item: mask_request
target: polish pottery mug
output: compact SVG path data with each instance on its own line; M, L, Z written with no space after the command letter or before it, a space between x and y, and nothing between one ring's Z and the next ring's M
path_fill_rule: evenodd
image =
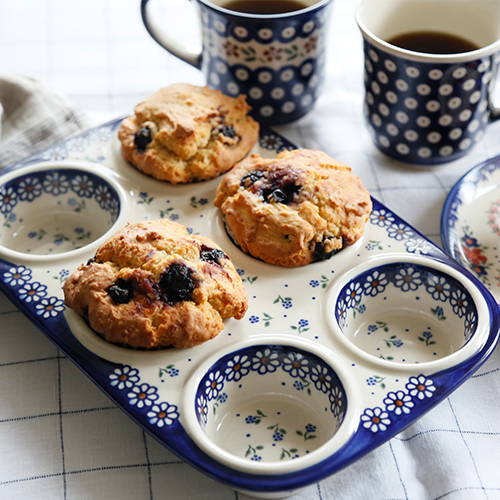
M237 3L251 4L256 1L233 2L228 0L196 0L202 23L202 46L199 51L191 51L182 43L172 37L156 20L148 0L141 0L141 12L143 21L148 31L155 41L172 54L202 71L208 86L234 97L241 93L247 96L247 101L252 107L251 115L258 121L271 125L285 124L297 120L312 109L321 89L324 77L326 33L332 0L264 0L259 2L268 10L270 4L274 4L278 11L293 8L299 9L273 14L263 14L230 10ZM183 24L190 21L183 19Z
M486 124L500 117L500 110L491 104L491 94L500 59L500 1L492 0L361 0L358 6L356 20L363 36L365 69L365 117L375 145L384 153L403 162L420 165L437 165L455 160L466 154L483 137Z

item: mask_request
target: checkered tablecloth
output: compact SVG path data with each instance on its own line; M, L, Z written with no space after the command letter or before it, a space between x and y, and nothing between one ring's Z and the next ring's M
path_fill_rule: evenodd
M129 500L245 500L249 498L202 475L150 438L115 406L0 293L0 500L112 499ZM85 126L98 124L130 112L135 104L159 88L174 82L205 83L200 73L166 53L147 34L139 17L139 0L0 0L0 77L20 74L43 83L43 89L59 95L74 120L68 130L54 122L52 139L59 133L74 134ZM410 499L500 499L500 356L497 349L487 363L466 383L441 404L401 434L341 472L296 494L293 500ZM464 159L438 168L407 168L384 157L373 147L363 121L363 68L362 41L354 20L354 0L334 0L325 89L313 112L296 123L276 129L299 147L317 148L350 165L374 196L440 246L440 215L448 192L464 173L482 161L500 154L500 122L490 126L483 141ZM8 134L13 159L21 148L42 146L41 140L32 144L11 142L20 139L6 124L3 128L4 142ZM196 41L196 23L171 26L172 31Z

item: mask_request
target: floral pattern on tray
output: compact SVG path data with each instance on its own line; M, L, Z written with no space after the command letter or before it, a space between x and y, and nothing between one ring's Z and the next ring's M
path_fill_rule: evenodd
M61 168L34 172L15 178L0 187L0 212L5 220L0 227L0 237L4 241L9 240L11 248L34 254L59 253L82 247L95 239L112 226L116 219L119 211L119 203L117 194L111 186L95 175L89 172ZM96 226L94 218L99 218L102 224Z

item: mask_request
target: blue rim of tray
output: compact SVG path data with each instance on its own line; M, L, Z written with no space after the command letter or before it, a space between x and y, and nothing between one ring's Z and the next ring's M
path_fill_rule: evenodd
M266 493L292 491L321 480L339 471L384 443L413 423L465 382L490 356L499 340L500 320L497 303L482 283L466 269L427 239L418 231L391 212L394 218L394 224L401 224L412 230L414 234L428 241L432 247L428 256L437 261L443 262L471 280L483 294L490 316L490 332L484 346L476 353L458 365L431 375L436 390L433 397L422 401L410 414L402 414L384 432L355 432L350 440L340 449L327 459L310 467L293 473L276 475L261 475L242 472L223 465L206 454L195 444L177 418L167 430L150 423L144 413L129 404L126 394L115 389L109 384L109 376L115 368L124 366L103 359L86 349L73 335L63 314L46 318L39 315L33 307L21 300L15 289L0 278L0 289L41 332L94 382L107 396L144 430L182 460L208 476L238 490ZM19 162L1 173L3 175L16 169L38 162L48 161L42 151ZM279 138L279 150L294 149L294 145L274 131L261 127L261 134ZM82 137L105 128L115 130L124 118L119 118L89 130L77 137ZM0 270L1 276L12 267L19 264L0 259ZM385 210L384 206L372 197L374 210ZM494 160L500 164L500 157ZM457 186L450 195L457 192ZM55 149L57 145L44 151ZM453 200L448 200L449 207ZM62 145L69 140L58 143Z

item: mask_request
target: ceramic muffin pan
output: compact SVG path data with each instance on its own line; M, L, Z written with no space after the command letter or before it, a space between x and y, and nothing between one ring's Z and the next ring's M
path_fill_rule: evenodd
M3 292L132 419L183 460L215 479L259 498L284 497L347 466L404 429L457 388L486 360L496 345L500 329L497 304L481 281L376 200L363 237L328 260L294 269L271 266L242 253L226 234L221 213L214 205L215 190L221 178L189 185L171 185L146 177L122 159L117 134L119 119L75 137L17 164L0 176L0 285ZM83 318L64 307L62 284L79 265L92 258L99 245L127 222L165 218L184 224L189 232L207 236L220 245L233 261L244 283L250 306L243 320L226 320L224 330L213 340L191 349L135 350L109 344L91 330ZM271 157L294 146L270 130L262 129L256 152Z

